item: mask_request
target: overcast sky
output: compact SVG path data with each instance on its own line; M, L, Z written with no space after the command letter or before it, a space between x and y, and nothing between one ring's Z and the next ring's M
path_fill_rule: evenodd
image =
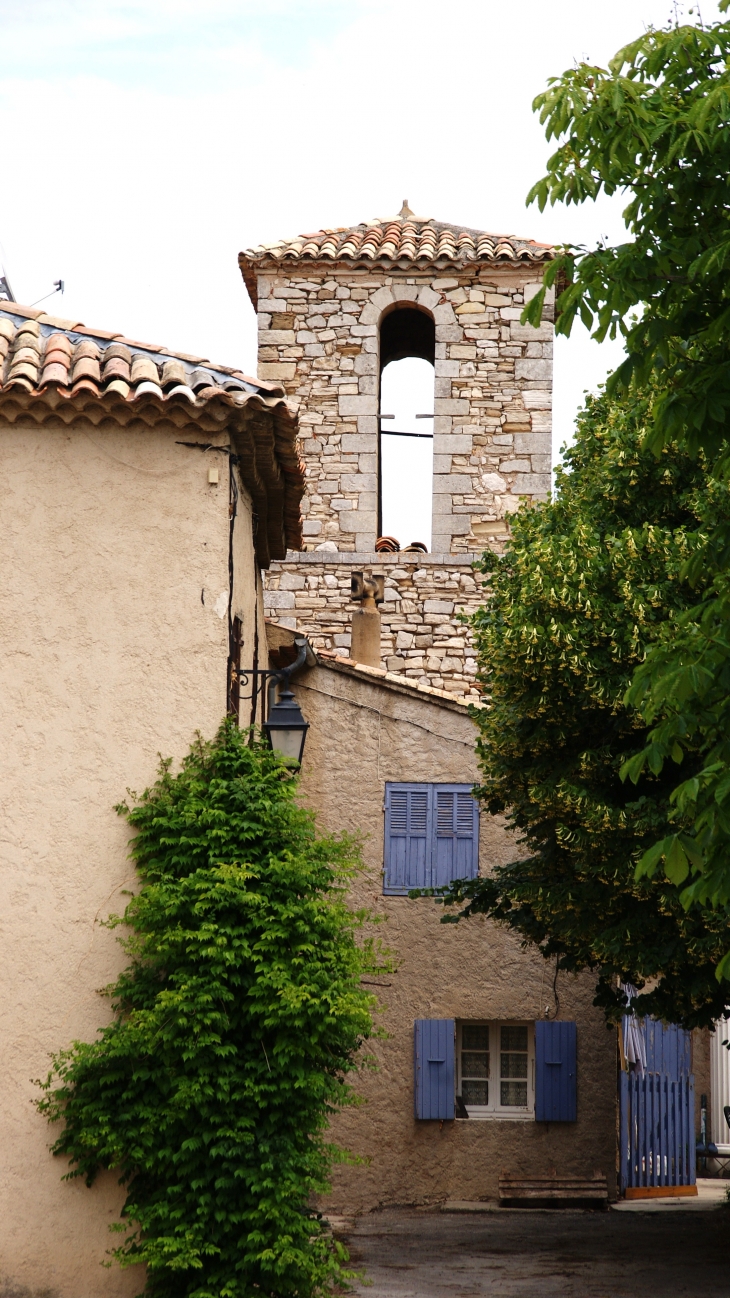
M525 209L525 194L544 169L548 148L530 102L551 77L582 58L601 63L650 24L664 25L675 10L671 0L510 0L248 0L129 0L0 0L0 141L0 254L19 302L33 303L63 277L66 297L49 299L49 311L255 372L255 320L236 265L238 250L265 240L396 213L405 197L418 214L543 240L592 243L600 234L621 237L620 202L550 210ZM582 390L594 386L614 362L610 351L578 336L558 345L556 361L556 448L568 437ZM705 22L717 17L717 4L702 0Z

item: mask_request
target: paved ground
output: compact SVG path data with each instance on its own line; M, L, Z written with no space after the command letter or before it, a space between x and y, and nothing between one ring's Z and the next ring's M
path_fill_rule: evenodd
M365 1271L369 1282L355 1290L363 1298L564 1298L726 1298L730 1293L730 1211L706 1201L700 1211L697 1200L690 1210L642 1211L593 1213L572 1211L502 1210L475 1212L437 1212L412 1209L386 1210L358 1219L345 1236L354 1266Z

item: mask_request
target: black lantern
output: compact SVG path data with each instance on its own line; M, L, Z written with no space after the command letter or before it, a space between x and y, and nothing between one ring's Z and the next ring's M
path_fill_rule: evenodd
M305 721L294 696L289 688L286 679L279 701L270 707L268 719L262 724L272 750L278 753L288 762L300 765L309 724Z

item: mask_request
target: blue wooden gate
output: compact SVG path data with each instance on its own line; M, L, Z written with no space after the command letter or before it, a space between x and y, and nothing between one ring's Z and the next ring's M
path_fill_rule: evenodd
M645 1072L620 1072L620 1177L622 1193L629 1187L655 1187L689 1185L695 1182L694 1079L690 1072L690 1034L673 1025L665 1026L650 1020L643 1024L646 1042L647 1067Z

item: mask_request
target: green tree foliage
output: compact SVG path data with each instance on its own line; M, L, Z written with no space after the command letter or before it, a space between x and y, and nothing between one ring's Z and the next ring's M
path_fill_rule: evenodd
M629 355L612 380L613 385L654 382L654 396L647 442L656 452L676 440L694 456L701 448L712 458L717 486L687 560L686 574L703 587L703 595L661 639L638 670L629 695L650 726L646 748L627 765L623 774L637 780L647 764L657 774L670 759L680 763L687 752L700 749L702 762L685 764L682 780L673 791L670 831L644 856L639 869L652 875L663 860L667 877L681 886L687 906L697 901L722 908L730 904L730 513L727 504L730 457L725 439L730 408L730 110L730 23L724 20L707 27L700 24L650 30L618 53L606 69L582 63L554 81L534 103L558 147L530 197L543 206L548 202L579 203L605 192L627 191L632 198L624 213L629 239L616 247L570 248L551 265L545 282L560 282L558 332L568 333L578 314L598 339L621 332ZM542 293L525 310L525 318L537 323L542 305ZM730 954L717 973L730 977Z
M131 847L142 885L122 917L132 934L125 943L131 962L110 990L115 1015L93 1043L77 1043L56 1057L39 1106L48 1119L64 1123L53 1150L71 1161L70 1177L84 1177L90 1185L101 1168L117 1169L128 1192L119 1229L126 1236L114 1253L123 1266L146 1262L149 1298L238 1298L326 1294L347 1279L345 1251L324 1234L312 1200L326 1188L328 1168L338 1152L324 1140L328 1118L355 1097L347 1081L358 1048L371 1033L372 998L360 983L378 953L355 937L364 917L348 910L343 892L357 863L357 847L349 840L317 837L311 816L294 802L295 783L274 755L226 721L212 744L196 743L176 776L164 762L158 782L130 808L119 808L136 831Z
M532 188L527 201L577 203L622 190L632 195L624 216L630 238L620 246L567 250L549 266L544 284L568 280L560 299L556 331L568 334L578 315L598 339L622 333L629 354L619 374L624 383L634 374L642 384L661 375L652 410L651 444L657 448L676 437L714 454L726 436L726 416L730 406L730 362L726 353L730 320L730 237L727 177L730 167L730 22L709 27L681 26L649 31L617 53L607 69L581 63L558 78L533 102L549 138L562 141L548 163L548 173ZM539 324L545 289L527 307L525 317Z
M636 789L619 778L621 765L645 740L644 722L622 702L631 674L673 611L681 611L694 595L681 575L706 478L701 466L672 444L664 447L659 458L641 447L652 396L590 399L578 422L576 439L559 474L556 500L521 510L512 518L512 535L503 558L487 552L480 567L488 577L488 598L473 618L481 678L489 706L476 712L482 782L478 796L492 813L507 811L525 856L484 878L454 886L444 900L462 905L461 916L482 912L502 921L569 970L597 970L597 1002L613 1017L623 1004L616 977L642 986L647 978L659 978L654 990L639 997L638 1009L692 1026L711 1023L724 1009L725 995L714 975L725 946L725 922L696 904L684 910L675 888L663 879L634 879L635 854L666 831L672 781L666 772L643 773Z

